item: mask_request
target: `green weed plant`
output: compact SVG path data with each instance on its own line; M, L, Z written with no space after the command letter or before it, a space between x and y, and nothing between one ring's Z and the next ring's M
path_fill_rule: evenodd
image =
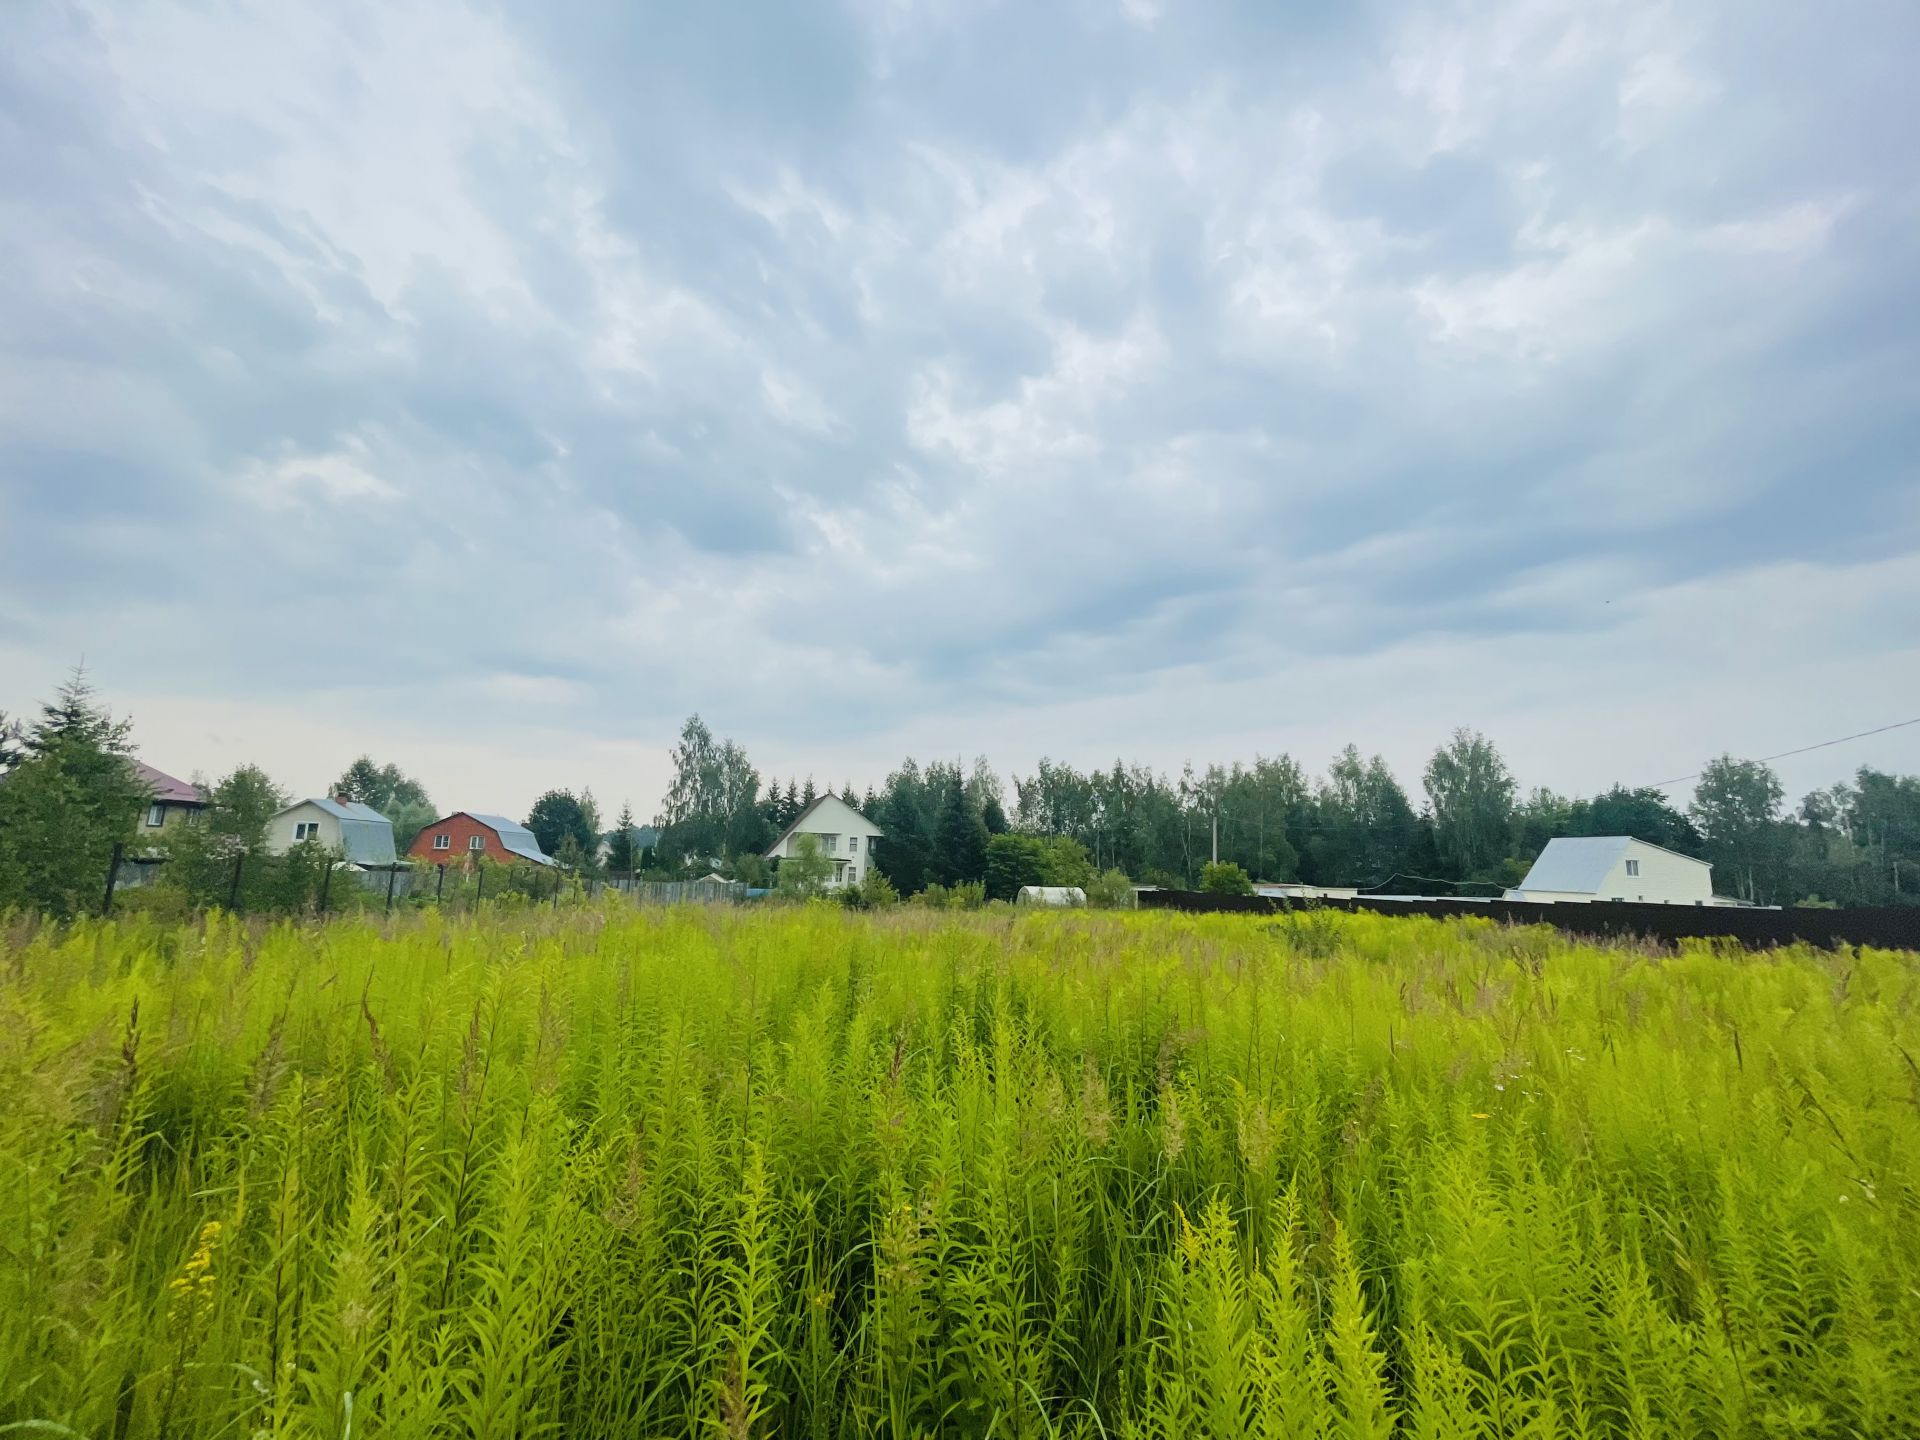
M1207 1437L1881 1437L1916 1433L1920 1404L1920 1031L1912 954L1601 946L1478 922L1340 914L1290 926L1252 917L805 908L606 907L270 924L227 917L0 927L0 1434L105 1437L954 1436Z

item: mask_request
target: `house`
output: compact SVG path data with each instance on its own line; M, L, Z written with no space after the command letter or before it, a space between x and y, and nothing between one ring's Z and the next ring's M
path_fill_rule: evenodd
M1084 908L1087 902L1084 890L1080 887L1026 885L1019 888L1015 903L1026 906Z
M529 862L545 867L557 863L543 852L532 831L504 816L471 812L455 812L422 829L407 853L410 859L446 864L463 858L484 859L506 864Z
M173 825L195 822L205 807L209 798L197 786L184 782L142 762L135 761L134 767L139 780L151 791L151 797L138 828L141 838L147 838Z
M1710 864L1630 836L1562 837L1550 840L1518 887L1505 891L1505 900L1578 903L1603 901L1726 906L1735 902L1713 894Z
M820 851L833 865L825 884L829 889L862 883L872 862L873 844L885 834L858 811L835 795L829 794L814 800L764 854L777 868L780 861L798 854L802 837L811 836L819 843Z
M316 840L325 848L339 852L350 865L386 867L397 863L391 823L387 818L363 803L339 797L301 800L277 813L268 824L268 850L282 855L304 841Z

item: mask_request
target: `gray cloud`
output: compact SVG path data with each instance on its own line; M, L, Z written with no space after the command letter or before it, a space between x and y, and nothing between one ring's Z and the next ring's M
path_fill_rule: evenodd
M1765 577L1870 565L1889 606L1851 618L1849 653L1905 655L1918 576L1920 162L1900 139L1920 120L1902 69L1920 20L1885 9L1842 34L1786 5L1677 11L1656 3L1280 7L1081 0L1055 9L900 0L663 16L609 1L499 11L439 0L213 16L172 4L35 3L0 61L0 622L12 709L83 649L112 686L205 706L328 704L364 742L431 733L457 695L524 733L549 725L598 745L652 736L696 706L774 746L934 744L960 714L985 735L1103 701L1112 733L1163 761L1276 716L1270 677L1312 666L1408 671L1408 647L1505 646L1580 679L1656 594L1706 617ZM1646 661L1649 716L1701 663L1679 637ZM1216 687L1225 701L1171 716L1146 697L1161 685ZM1542 723L1518 700L1489 695L1486 725ZM1828 584L1781 605L1841 602Z

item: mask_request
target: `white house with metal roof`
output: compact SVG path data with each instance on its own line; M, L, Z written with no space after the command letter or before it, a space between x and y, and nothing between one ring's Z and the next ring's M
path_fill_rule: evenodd
M1561 837L1550 840L1518 887L1506 891L1504 898L1510 901L1583 903L1613 901L1710 906L1736 903L1713 894L1711 864L1626 835L1599 837Z
M278 812L269 823L267 837L269 851L282 855L301 843L313 839L328 849L338 851L348 863L361 866L391 866L397 862L391 821L364 803L334 798L313 798L300 801Z
M871 867L874 841L884 837L884 832L853 807L833 794L822 795L801 813L764 855L775 864L798 853L802 837L811 836L819 843L820 852L832 863L832 870L825 883L828 889L860 884Z

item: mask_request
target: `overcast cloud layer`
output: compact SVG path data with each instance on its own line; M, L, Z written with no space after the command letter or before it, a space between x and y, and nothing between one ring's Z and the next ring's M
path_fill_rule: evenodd
M494 6L435 0L228 5L25 3L0 50L0 708L26 707L81 653L163 770L217 772L250 758L310 791L363 748L420 774L443 805L520 812L545 785L581 783L651 811L678 719L697 708L771 771L876 781L903 753L1195 761L1290 749L1314 766L1348 738L1388 754L1408 777L1451 725L1487 729L1527 781L1577 791L1667 778L1724 749L1755 755L1920 713L1920 89L1920 9L1901 0L1831 9L1788 3L1215 4L1114 0L664 6L609 0ZM1920 726L1782 767L1791 786L1828 781L1861 761L1920 770Z

